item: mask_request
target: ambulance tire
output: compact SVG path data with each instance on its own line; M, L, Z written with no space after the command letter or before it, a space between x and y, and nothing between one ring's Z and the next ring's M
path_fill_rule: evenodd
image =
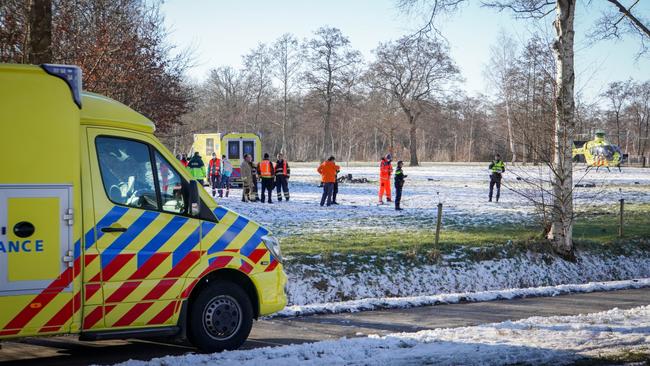
M210 353L237 349L245 342L252 328L253 318L253 309L251 301L245 291L239 286L231 282L225 281L215 283L202 290L190 307L188 337L191 343L203 352Z

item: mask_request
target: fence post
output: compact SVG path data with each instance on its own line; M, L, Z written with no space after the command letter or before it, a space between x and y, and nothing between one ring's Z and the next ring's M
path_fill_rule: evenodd
M620 203L619 222L619 238L622 238L624 235L624 200L622 197L619 201Z
M442 207L443 207L442 203L438 203L437 208L437 220L436 227L435 240L435 244L436 248L438 247L440 231L441 230L442 212Z

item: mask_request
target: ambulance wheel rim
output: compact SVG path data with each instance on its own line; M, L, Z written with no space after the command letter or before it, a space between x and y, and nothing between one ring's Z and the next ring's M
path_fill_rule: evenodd
M239 303L233 297L226 295L220 295L215 297L209 302L205 308L203 316L203 324L206 331L212 339L221 340L227 340L237 333L242 323L242 311Z

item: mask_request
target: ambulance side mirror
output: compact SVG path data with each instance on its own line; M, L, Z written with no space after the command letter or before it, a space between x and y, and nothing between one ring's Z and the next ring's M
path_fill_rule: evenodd
M199 216L200 212L200 206L201 202L199 194L199 183L195 180L191 180L189 186L189 206L190 210L189 214L192 216Z

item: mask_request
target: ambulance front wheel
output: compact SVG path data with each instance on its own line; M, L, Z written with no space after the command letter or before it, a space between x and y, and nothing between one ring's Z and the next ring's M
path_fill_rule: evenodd
M239 348L246 340L251 330L253 321L253 310L251 302L245 291L239 286L230 282L218 282L204 289L193 302L190 307L188 336L191 343L204 352L219 352L225 350L233 350Z

